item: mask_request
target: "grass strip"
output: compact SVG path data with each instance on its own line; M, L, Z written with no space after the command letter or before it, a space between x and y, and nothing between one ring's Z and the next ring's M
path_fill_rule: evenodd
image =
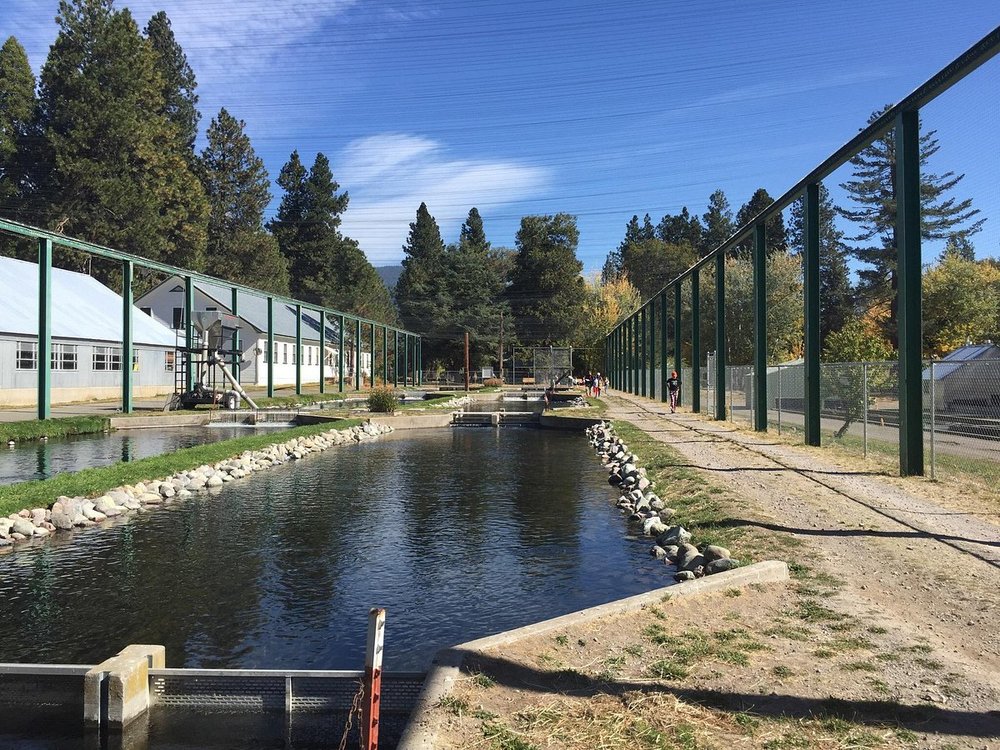
M321 424L296 427L290 429L243 437L182 449L171 453L105 467L86 469L78 472L59 474L48 479L25 482L0 487L0 515L7 515L26 508L47 507L59 496L95 496L120 486L150 480L229 458L248 450L256 450L294 438L317 434L333 429L342 429L363 423L362 419L346 419Z
M13 422L0 424L0 439L4 444L12 440L18 441L35 440L44 437L51 438L104 432L110 428L110 419L102 416L76 416L72 417Z

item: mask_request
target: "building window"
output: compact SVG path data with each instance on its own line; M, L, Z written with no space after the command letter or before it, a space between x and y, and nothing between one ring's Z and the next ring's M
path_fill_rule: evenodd
M16 370L33 370L37 369L37 342L30 342L16 341Z
M272 360L274 364L278 364L278 347L277 345L273 345L273 353Z
M175 330L181 330L184 326L184 308L180 307L173 307L172 328Z
M282 344L283 350L283 364L288 364L288 346L287 342Z
M140 371L139 358L139 350L134 348L133 347L132 354L132 371Z
M313 348L311 347L306 347L307 361L307 365L311 366L314 363L312 362Z
M95 346L93 353L93 370L98 371L120 371L122 367L122 352L120 347Z
M164 370L168 372L173 372L175 368L175 351L164 351Z
M77 346L69 344L53 344L51 355L51 368L55 370L74 371L78 369L78 365Z
M293 344L292 349L292 360L291 364L295 365L296 363L297 365L297 358L298 346Z

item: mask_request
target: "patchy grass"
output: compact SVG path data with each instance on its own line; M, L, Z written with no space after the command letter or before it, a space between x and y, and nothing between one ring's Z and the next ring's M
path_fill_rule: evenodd
M48 507L58 496L95 496L119 486L150 480L229 458L248 450L258 450L272 444L284 442L293 438L317 434L333 429L341 429L362 423L362 420L342 420L322 424L296 427L286 430L242 437L184 449L167 454L104 467L88 469L79 472L58 474L47 479L20 483L0 487L0 514L5 515L27 508Z
M0 423L0 442L5 444L11 441L20 442L45 438L55 438L76 435L100 433L110 429L110 418L98 416L76 416L73 417Z

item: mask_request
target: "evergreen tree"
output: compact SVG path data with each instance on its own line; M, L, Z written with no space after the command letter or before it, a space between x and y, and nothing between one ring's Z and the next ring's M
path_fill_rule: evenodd
M512 280L507 293L519 338L522 344L538 346L550 345L565 346L573 344L580 323L585 296L585 285L581 274L582 264L576 257L578 234L575 218L567 214L557 214L553 216L523 216L516 238L517 252Z
M782 213L778 213L767 221L765 225L765 242L768 256L777 253L787 253L788 249L787 236ZM743 226L774 202L772 198L764 188L758 188L747 203L742 206L737 213L736 220L736 228ZM744 257L752 254L752 240L748 239L736 244L736 254Z
M827 188L821 183L819 193L819 228L820 252L819 261L820 307L820 328L821 348L825 343L828 335L841 329L854 313L854 296L850 281L847 263L847 251L844 241L844 233L837 228L834 222L836 210ZM789 250L796 254L804 254L804 203L802 197L792 204L788 234Z
M292 295L305 301L387 323L395 323L395 311L389 291L356 242L340 233L341 217L350 202L347 192L338 194L339 184L334 180L327 157L320 152L316 156L311 170L307 173L296 150L282 169L277 183L285 190L276 219L268 224L289 263Z
M209 126L207 133L208 142L199 159L201 175L210 208L208 227L207 268L214 275L268 291L284 294L288 292L288 271L277 242L262 230L263 212L271 197L267 172L261 159L256 155L249 138L244 132L245 122L235 119L224 107Z
M897 342L897 256L895 181L896 158L894 132L890 131L851 159L853 178L841 184L853 202L853 208L840 207L838 211L842 216L859 225L860 232L849 240L860 243L877 242L852 247L850 252L869 267L860 271L859 293L869 305L888 304L889 312L882 332L895 346ZM928 161L939 149L934 130L920 135L921 237L925 240L949 240L956 243L966 240L981 229L985 219L975 219L980 210L972 208L972 199L959 200L946 196L965 177L950 171L937 176L925 168ZM868 117L870 124L887 110L888 106Z
M624 265L625 276L632 281L639 291L643 300L649 299L691 266L697 259L696 250L688 244L671 244L659 238L654 237L632 245L628 248Z
M723 190L719 189L710 195L708 209L702 218L704 227L702 239L700 246L700 253L702 257L720 245L732 235L736 228L728 200Z
M490 244L486 237L481 217L474 206L462 226L458 244L448 249L447 260L451 301L446 330L453 336L448 358L450 370L464 366L464 334L469 332L471 363L475 368L494 361L498 349L501 314L510 317L509 307L503 297L506 281L500 266L492 260Z
M176 127L180 138L190 155L194 157L194 145L201 115L197 108L198 97L195 92L196 84L195 76L181 47L175 39L169 19L164 11L160 11L151 18L146 27L145 34L153 49L156 68L162 80L163 113Z
M648 212L640 225L638 216L634 215L627 224L624 238L617 249L611 251L606 260L601 274L602 282L607 283L626 272L625 259L629 248L655 238L655 231Z
M450 313L451 299L447 284L447 266L444 245L437 222L429 212L425 203L421 203L417 210L415 222L411 223L407 242L403 249L406 256L403 261L403 269L396 286L396 301L403 324L406 328L422 335L424 360L428 363L439 362L446 356L451 337L443 326Z
M43 181L36 187L45 200L49 224L66 233L143 256L195 269L202 266L205 241L206 203L204 193L190 167L176 127L165 117L161 82L150 43L142 37L128 9L115 12L111 0L61 0L57 19L60 30L42 70L39 103L39 127L45 143L36 155Z
M665 243L677 246L687 245L696 251L701 244L704 230L698 217L690 214L687 207L683 207L681 213L676 215L666 214L657 225L656 236Z
M26 53L16 38L11 36L0 49L0 216L15 217L19 215L26 186L24 170L26 140L29 134L35 107L35 80Z
M28 201L31 197L31 179L32 147L37 145L37 139L33 138L33 119L36 105L35 92L35 79L25 51L16 38L10 36L0 49L0 216L30 223L33 217ZM30 241L0 234L0 253L26 259L36 257L37 251Z

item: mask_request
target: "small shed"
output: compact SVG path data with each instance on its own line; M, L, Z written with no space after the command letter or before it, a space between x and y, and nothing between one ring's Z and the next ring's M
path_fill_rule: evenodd
M956 349L941 359L924 368L922 376L925 401L929 401L933 374L933 389L935 406L938 411L972 414L979 416L1000 417L1000 347L990 342L980 344L967 344Z
M170 393L174 387L175 334L137 308L132 309L133 349L130 360L122 354L122 300L119 295L88 275L53 267L51 280L52 288L51 354L52 404L121 397L122 366L131 366L133 373L133 396L151 397ZM26 406L36 403L38 376L38 264L5 257L0 257L0 369L0 406Z

